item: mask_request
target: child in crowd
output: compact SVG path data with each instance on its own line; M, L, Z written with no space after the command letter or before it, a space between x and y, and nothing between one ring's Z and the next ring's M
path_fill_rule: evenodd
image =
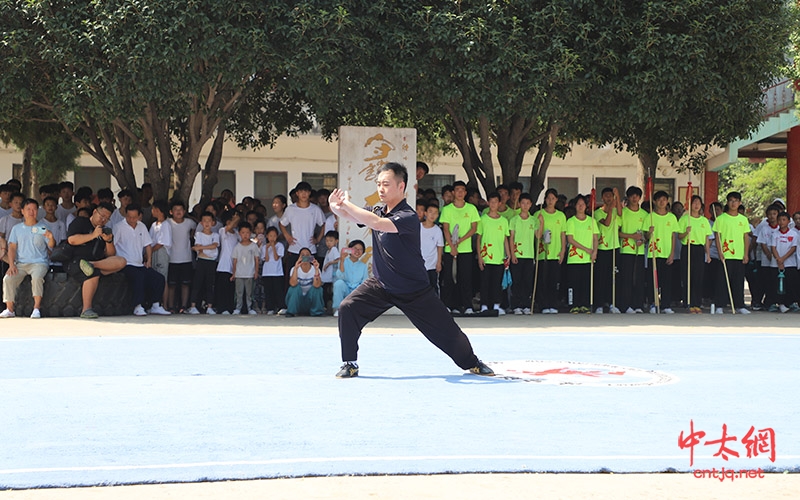
M570 247L567 259L567 280L572 291L572 304L571 313L590 313L593 305L590 300L591 290L591 263L595 261L597 257L599 237L599 231L596 220L586 214L587 206L587 201L585 197L579 195L575 201L575 215L567 220L565 233Z
M321 280L323 284L323 299L325 304L333 298L333 290L334 274L339 266L340 258L340 253L338 248L339 240L339 235L337 231L329 230L325 236L325 242L327 250L323 263L321 271Z
M341 301L369 277L367 264L360 260L365 251L365 244L360 240L353 240L342 252L339 265L339 274L337 279L333 284L333 298L332 307L334 311L334 316L338 316L338 309Z
M302 248L298 254L298 258L291 271L289 282L289 288L286 294L286 316L289 317L307 313L312 316L322 316L325 312L320 274L320 266L308 248Z
M57 218L57 214L58 200L53 197L48 197L44 200L43 205L45 212L45 217L40 222L46 225L52 234L57 245L66 239L66 227L63 221ZM60 262L54 262L50 261L50 268L55 271L63 272L63 264Z
M559 312L557 308L559 297L558 289L561 271L560 267L566 250L566 218L563 212L557 209L558 195L556 189L550 188L545 193L543 208L536 212L534 217L538 219L542 233L538 249L537 265L542 266L539 270L537 296L540 297L541 310L542 314L555 314Z
M216 306L216 311L224 315L230 314L234 308L235 285L233 279L232 253L234 249L238 244L240 240L240 234L237 228L240 222L240 218L237 212L233 211L226 211L224 217L225 226L219 230L220 240L220 248L219 259L216 270L215 293L214 303Z
M755 290L751 290L751 296L763 298L763 307L768 307L770 312L778 311L777 283L778 277L778 266L771 249L775 234L779 231L778 214L782 211L778 205L772 204L766 208L766 219L760 222L753 232L756 242L757 253L760 257L760 265L756 274Z
M612 296L613 292L613 284L615 277L615 260L619 261L619 252L620 244L619 231L622 225L622 203L617 189L607 187L602 189L601 195L603 206L594 211L594 217L597 222L599 232L597 257L594 269L594 301L596 305L595 313L602 313L605 306L609 312L616 314L621 312L617 305L616 297Z
M491 305L499 316L505 314L505 310L500 307L502 290L502 282L506 259L510 252L508 239L509 233L508 219L499 212L501 205L501 197L496 191L486 196L489 204L488 211L481 216L477 231L478 263L481 274L481 285L480 289L481 303L481 312L487 311ZM506 205L506 211L510 210Z
M171 207L172 218L169 220L172 240L172 245L170 249L170 256L168 276L169 293L168 297L170 306L173 312L182 312L188 308L190 287L193 273L192 264L192 237L197 225L193 220L185 218L186 212L186 206L184 202L177 200L172 202Z
M235 282L236 303L233 315L239 315L246 304L249 315L256 315L257 313L253 308L253 284L258 275L259 249L257 245L250 239L251 235L251 227L249 223L243 222L239 226L240 243L233 249L231 256L232 260L232 275L230 280Z
M711 242L710 237L712 232L709 221L703 215L704 208L702 198L697 195L693 195L689 209L684 214L679 221L679 237L682 241L682 274L689 274L687 282L690 288L688 302L689 313L701 314L703 285L706 263L711 262L710 250Z
M476 233L480 217L477 207L466 201L467 195L466 183L457 180L454 184L454 201L442 208L440 218L443 228L444 239L442 284L441 297L446 306L455 314L473 314L472 298L473 294L472 280L474 261L474 253L472 245L472 236Z
M424 219L421 223L420 232L421 251L430 284L439 296L439 274L442 269L442 261L444 242L443 234L441 229L436 223L439 216L439 207L437 201L427 201L424 214Z
M619 309L628 314L643 313L645 271L644 260L644 238L642 228L648 215L640 206L642 191L638 186L631 186L626 191L627 205L622 209L620 233L620 266L618 293Z
M535 243L540 231L539 220L531 215L530 211L533 205L531 196L527 193L521 193L518 198L520 213L509 221L509 245L511 256L510 270L512 277L512 299L511 306L515 315L531 314L531 306L535 267Z
M282 261L285 251L284 244L278 241L279 230L271 225L266 231L266 241L261 250L261 258L263 262L261 276L261 280L265 295L265 304L266 314L272 315L278 312L284 308L284 295L285 297L283 266Z
M723 263L721 271L716 278L716 314L723 314L723 305L729 301L728 285L734 302L731 306L740 314L750 314L744 303L744 266L748 261L749 257L746 251L750 245L750 226L747 218L739 213L739 207L741 203L741 194L737 192L730 192L727 197L727 202L724 212L716 220L713 227L715 240L721 263ZM725 275L727 270L727 280Z
M265 306L265 292L262 281L259 277L262 276L262 269L264 261L264 248L266 244L266 221L259 219L254 223L254 235L252 238L259 248L260 259L257 271L257 278L253 286L253 299L254 307L257 312L266 313Z
M212 231L216 220L211 212L204 212L201 216L201 231L195 233L195 244L191 249L197 253L197 257L191 291L191 307L187 310L187 314L200 314L197 306L205 302L206 314L214 315L216 312L213 307L214 299L214 285L217 265L216 260L219 253L220 241L220 234Z
M776 281L776 290L775 294L778 305L778 309L782 314L791 310L796 311L800 309L797 303L798 297L798 244L797 240L800 235L796 230L789 227L792 220L786 211L778 213L777 220L780 229L774 233L770 249L777 266L778 274Z
M150 227L149 232L153 244L151 262L152 268L161 274L167 283L168 279L169 257L169 250L172 244L171 229L171 224L166 221L168 210L168 206L166 200L157 200L152 203L151 210L151 214L153 218L153 222ZM165 287L162 303L167 305L168 291L168 287Z
M646 217L643 223L642 230L646 232L649 243L648 254L651 258L655 255L657 283L660 289L660 305L663 313L668 314L674 313L670 306L672 299L672 278L675 247L676 236L679 229L676 217L668 208L669 196L665 191L658 191L653 196L654 206L649 217ZM655 314L659 311L654 303L650 309L650 313Z

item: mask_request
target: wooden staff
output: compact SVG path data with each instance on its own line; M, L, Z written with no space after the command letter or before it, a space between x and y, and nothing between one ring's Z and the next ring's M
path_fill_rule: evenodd
M542 241L542 236L538 236L537 237L535 233L534 246L535 273L534 278L534 285L532 293L531 314L533 314L534 309L535 299L538 282L538 277L540 264L539 255L539 244L543 244ZM543 221L540 220L540 229L536 232L543 234ZM545 246L545 255L547 250Z
M691 307L691 296L690 292L691 288L691 252L692 254L691 243L692 238L690 233L688 234L686 243L687 247L687 273L686 280L687 298L686 303L687 307ZM688 183L687 193L686 197L688 210L689 212L688 227L691 227L692 211L691 203L693 193L691 179Z
M660 314L660 299L658 293L658 277L655 252L655 246L652 242L653 238L653 233L650 236L650 241L648 248L652 245L651 255L653 279L654 297L657 313ZM652 177L648 177L647 185L647 189L649 193L651 227L654 227L653 222L653 213L655 208L653 201L653 184Z
M615 190L614 199L615 201L611 221L611 227L614 228L615 236L615 242L612 246L612 302L611 304L612 308L616 308L616 252L617 248L616 247L619 241L619 232L616 227L615 220L617 208L619 203Z
M589 254L590 260L590 307L592 314L594 311L594 259L592 259L591 253ZM590 199L591 210L590 217L594 223L594 213L595 209L596 199L595 176L592 176L593 187L592 187ZM592 248L594 248L594 244L592 244ZM594 234L593 236L593 242L594 240Z

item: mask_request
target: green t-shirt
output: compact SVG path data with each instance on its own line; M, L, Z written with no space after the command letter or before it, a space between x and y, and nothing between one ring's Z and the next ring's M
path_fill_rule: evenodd
M703 216L697 217L692 217L688 214L684 214L679 221L679 233L684 233L689 226L691 226L691 230L690 234L681 239L681 244L686 245L690 239L692 245L700 245L705 246L706 241L712 232L708 219Z
M455 225L458 225L459 238L463 237L470 229L473 222L477 223L481 219L475 206L469 203L460 208L456 207L454 203L450 203L442 208L439 219L440 223L450 225L444 227L443 231L450 231L451 235ZM472 239L468 238L460 243L457 249L458 253L468 253L472 252ZM445 244L444 250L445 254L450 252L450 245Z
M483 257L484 264L503 264L505 253L505 241L509 234L509 229L508 220L504 217L500 216L495 219L486 214L482 216L479 223L477 232L481 237L481 247L478 254Z
M583 220L579 220L575 215L566 222L566 234L571 235L576 242L590 249L593 247L593 237L595 234L599 235L599 231L598 226L595 220L588 216ZM587 264L591 263L590 255L583 250L571 245L570 247L567 259L567 264Z
M635 211L630 210L628 207L624 207L622 213L621 232L627 234L633 234L642 229L646 217L648 220L648 231L649 229L649 214L642 209ZM634 255L643 255L645 246L641 245L637 246L635 238L621 238L621 248L620 253Z
M652 257L668 259L672 255L674 243L674 233L679 232L679 227L677 219L673 213L668 212L664 215L660 215L654 212L645 216L641 230L644 232L648 232L651 226L655 228L649 242L648 255Z
M731 216L726 213L722 213L716 220L714 224L713 231L717 233L724 258L732 260L742 260L745 253L744 246L744 235L750 232L750 228L748 220L744 215Z
M538 218L530 215L525 219L518 215L510 220L509 225L509 230L514 233L514 248L511 249L512 253L519 259L531 259L535 258L535 235L539 225Z
M594 217L597 222L599 233L599 237L598 248L600 251L616 249L620 247L619 229L622 227L622 217L614 213L608 227L600 222L606 220L607 214L603 208L600 208L595 210Z
M537 219L541 212L543 219L543 231L551 230L550 243L544 244L544 233L538 249L539 253L538 260L558 260L559 254L562 250L561 236L566 229L566 218L563 212L556 210L553 214L549 214L546 210L539 210L532 216Z

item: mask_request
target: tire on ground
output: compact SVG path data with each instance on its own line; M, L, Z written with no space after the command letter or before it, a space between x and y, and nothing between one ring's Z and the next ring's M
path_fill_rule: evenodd
M79 316L82 310L82 301L81 284L74 280L69 278L67 274L50 272L45 278L44 293L40 310L43 317L72 317ZM101 277L98 288L93 300L93 309L101 316L116 316L132 314L133 308L131 304L132 296L126 277L121 272ZM16 294L15 311L18 316L30 316L33 309L33 301L31 293L31 279L27 276L20 286Z

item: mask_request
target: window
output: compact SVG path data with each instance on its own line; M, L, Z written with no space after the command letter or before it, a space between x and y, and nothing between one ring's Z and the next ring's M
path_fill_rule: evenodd
M263 205L267 208L267 217L271 217L275 213L272 209L272 200L276 195L281 194L288 197L288 192L287 185L288 181L286 172L254 172L254 191L253 196L261 201Z
M548 189L552 188L556 189L559 195L563 194L569 199L574 198L578 194L578 178L556 177L548 177L547 184Z
M111 176L105 168L101 167L81 167L74 171L74 185L77 191L78 187L87 186L91 187L95 194L100 189L110 187L111 181Z
M433 189L436 193L439 199L441 195L441 188L446 185L452 185L456 180L454 175L432 174L427 174L418 184L418 191L423 191L426 189Z
M595 184L598 203L600 203L602 192L604 188L616 188L620 194L620 197L624 198L627 187L625 178L597 177L595 180Z
M309 183L314 190L318 190L324 188L332 191L338 187L338 174L322 173L302 173L302 180Z
M218 198L222 191L226 189L230 190L233 194L233 200L238 201L236 193L236 172L233 170L218 170L218 181L213 189L214 198Z
M659 191L666 191L669 197L671 203L675 198L675 179L658 178L653 181L653 194ZM650 201L648 200L642 200L645 201Z

